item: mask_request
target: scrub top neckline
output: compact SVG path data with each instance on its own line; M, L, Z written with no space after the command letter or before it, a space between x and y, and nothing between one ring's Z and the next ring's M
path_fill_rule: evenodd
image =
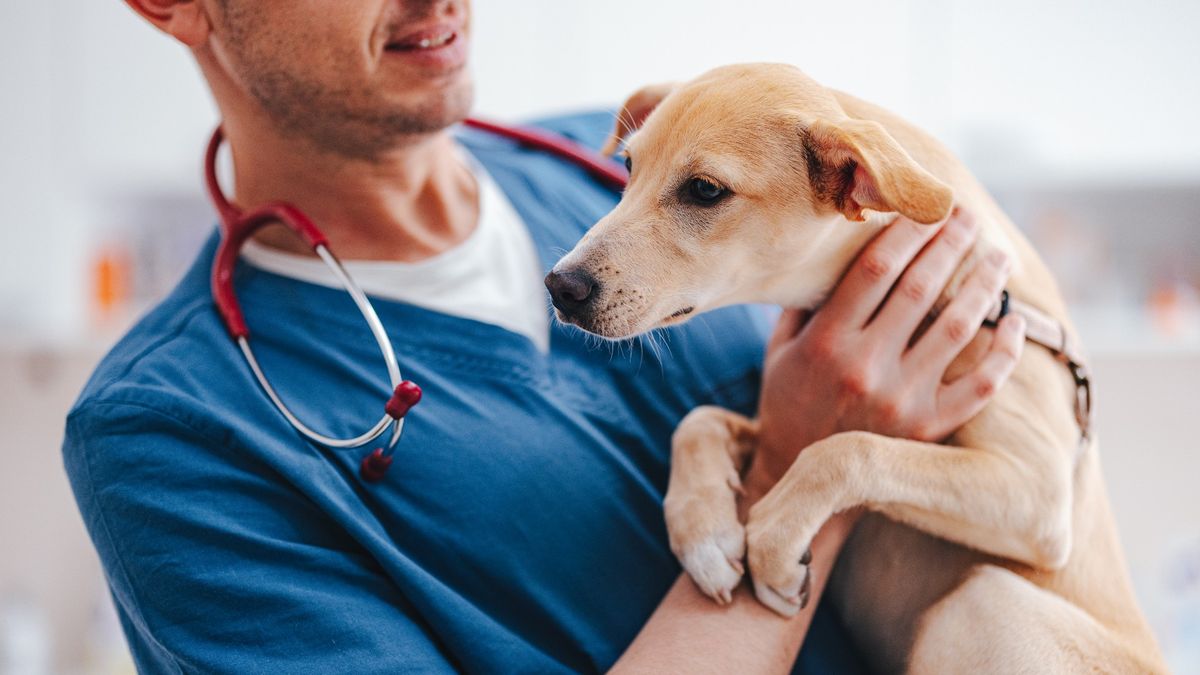
M345 330L330 330L327 339L347 345L371 340L369 330L348 295L341 290L255 268L247 264L239 264L237 283L239 292L250 303L271 303L295 312L298 318L310 318ZM470 318L447 314L405 302L371 296L371 301L393 344L404 344L456 351L464 347L461 342L448 347L439 336L446 330L487 344L481 351L499 356L505 355L509 349L497 352L496 347L509 344L519 360L528 361L531 357L524 352L544 356L527 336L500 326ZM255 327L252 309L245 312L251 329L251 340L256 333L269 333L273 327ZM552 351L563 327L551 318L550 341ZM324 308L319 318L314 315L313 307Z
M586 223L576 231L556 224L573 222L576 210L584 208L577 195L566 196L540 189L526 177L532 165L562 173L583 173L579 167L541 152L519 149L513 141L471 129L460 129L454 135L472 159L480 163L527 226L545 272L582 236L598 216L591 210ZM580 329L556 322L549 303L545 306L549 321L549 352L543 352L526 336L489 323L430 310L404 302L372 297L372 301L398 351L403 352L403 345L452 354L468 350L476 357L544 367L565 347L571 352L604 350L596 342L582 339ZM347 346L367 344L370 334L346 292L260 270L246 263L239 263L237 273L238 292L248 305L261 302L286 307L296 313L296 320L336 325L349 330L327 331L329 341ZM579 186L595 191L592 200L599 198L614 205L619 195L586 179ZM288 330L286 326L255 326L253 309L245 311L253 340L255 334L269 335L274 331ZM211 263L220 235L218 231L207 244L207 254L201 258ZM467 338L449 346L436 336L444 331ZM318 317L313 311L314 306L344 311L325 311ZM209 269L202 264L194 272L207 278Z
M457 154L473 176L478 187L478 221L463 240L431 256L412 261L341 258L342 266L372 301L389 301L410 304L437 312L497 325L529 338L543 352L548 350L552 318L548 313L549 301L542 280L542 263L530 228L487 169L459 144ZM343 287L331 270L318 258L270 248L250 240L245 244L241 260L263 271L339 290Z

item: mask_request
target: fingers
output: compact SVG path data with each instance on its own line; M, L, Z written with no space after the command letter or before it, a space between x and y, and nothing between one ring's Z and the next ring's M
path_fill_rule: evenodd
M906 360L914 369L935 374L939 379L950 364L976 335L989 311L994 307L1010 273L1010 262L1002 251L997 250L989 254L976 265L956 295L910 351Z
M767 348L767 355L772 354L785 343L795 337L804 324L808 316L808 312L797 309L785 309L781 314L768 341Z
M907 344L919 325L926 317L964 256L975 241L977 226L973 219L960 210L959 217L952 217L932 241L906 270L875 319L871 320L871 330L891 336L901 348Z
M938 395L937 414L937 426L942 431L934 435L940 438L966 423L986 405L1011 374L1017 363L1023 350L1025 337L1025 319L1018 315L1009 315L1000 321L992 343L987 352L974 369L953 382L943 385Z
M939 231L938 227L924 226L902 217L882 231L860 254L817 316L818 320L843 323L856 329L863 327L874 314L903 270L929 239ZM956 220L953 213L950 222Z

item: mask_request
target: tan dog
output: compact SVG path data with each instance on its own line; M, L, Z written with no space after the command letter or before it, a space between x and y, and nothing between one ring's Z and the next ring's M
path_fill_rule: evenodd
M721 602L739 582L745 552L758 599L785 616L798 612L808 544L831 514L860 505L870 508L844 550L829 590L864 654L881 670L944 673L1005 672L1164 672L1156 643L1134 599L1105 492L1096 449L1080 445L1073 374L1048 350L1029 345L1009 381L986 408L942 445L856 432L838 434L805 449L782 480L751 511L745 529L737 520L735 487L756 433L756 423L726 410L702 407L683 420L674 437L672 474L665 507L672 548L701 590ZM980 220L980 242L943 293L943 306L977 255L1002 247L1014 261L1009 293L1069 327L1065 305L1050 274L1025 239L964 167L937 141L877 106L821 86L791 66L758 64L720 68L684 85L646 88L629 99L613 140L641 127L627 145L635 173L619 205L592 229L547 278L561 318L604 337L617 338L679 322L698 312L733 303L764 302L809 309L820 303L867 241L900 213L922 224L943 221L957 200ZM983 330L955 361L951 373L968 371L988 348L990 333Z

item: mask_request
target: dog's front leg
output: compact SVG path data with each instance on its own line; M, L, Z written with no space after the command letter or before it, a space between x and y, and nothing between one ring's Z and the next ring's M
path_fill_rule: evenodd
M963 448L891 438L865 432L849 432L834 435L805 449L778 484L751 509L746 528L749 566L758 598L779 613L791 616L801 608L801 589L809 572L804 555L819 528L835 513L862 505L926 532L989 553L1050 570L1064 565L1070 550L1070 462L1053 452L1025 453L1023 458L996 450Z
M744 573L742 561L745 549L744 529L738 515L737 501L741 488L740 473L757 437L757 424L748 418L718 407L704 406L694 410L681 421L672 438L672 460L669 486L664 503L665 516L672 550L702 592L723 604L731 601L733 591Z

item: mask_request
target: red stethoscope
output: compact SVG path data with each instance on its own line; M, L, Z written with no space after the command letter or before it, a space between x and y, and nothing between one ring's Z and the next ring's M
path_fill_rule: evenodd
M401 377L394 348L370 301L333 254L323 233L301 210L288 203L272 202L246 211L226 199L217 177L217 154L223 140L222 128L218 127L211 138L205 157L205 176L208 191L221 220L221 239L214 260L211 279L212 293L217 310L229 334L238 346L263 391L289 423L307 439L331 448L355 448L369 443L391 431L390 440L363 458L359 474L369 483L381 480L392 463L394 449L402 434L406 413L421 400L421 390L418 385ZM291 411L273 388L250 347L248 330L234 290L233 277L238 256L244 244L260 227L279 222L302 239L325 263L352 298L367 323L384 358L393 392L384 407L384 415L368 430L356 437L341 439L325 436L304 425ZM504 126L470 118L463 125L492 133L530 148L540 150L562 158L584 169L595 179L616 189L622 189L628 181L628 173L616 163L564 137L536 129Z

